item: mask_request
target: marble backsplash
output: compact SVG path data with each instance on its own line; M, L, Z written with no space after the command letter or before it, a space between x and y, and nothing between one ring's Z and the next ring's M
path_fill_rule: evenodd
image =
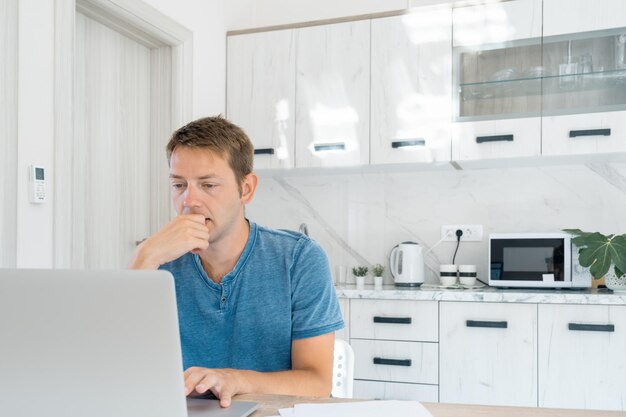
M280 175L260 173L259 187L253 201L247 208L247 216L253 221L270 227L297 230L301 223L306 223L311 237L321 244L326 251L335 275L338 266L372 265L378 263L385 265L385 283L393 283L387 268L389 253L397 243L410 240L429 248L440 240L441 226L445 224L483 224L484 236L482 242L461 242L456 259L456 264L477 264L479 279L486 280L488 234L495 232L554 232L568 227L612 233L626 233L626 163L590 163L588 164L530 167L400 172L379 170L375 172L351 170L337 171L321 170L299 174ZM451 263L456 242L442 242L425 256L426 282L437 283L438 264ZM354 280L348 272L348 282Z

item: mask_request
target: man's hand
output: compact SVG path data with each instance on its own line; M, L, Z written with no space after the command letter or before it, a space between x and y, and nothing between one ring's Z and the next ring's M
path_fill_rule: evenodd
M219 400L221 407L229 407L231 403L231 398L237 394L247 393L246 385L241 371L230 369L213 369L197 367L191 367L184 372L185 386L185 394L188 395L195 391L200 394L204 394L210 389Z
M200 214L189 214L178 216L156 233L144 241L138 246L130 265L131 269L156 269L161 265L176 259L186 253L195 249L203 250L208 248L209 244L209 231L205 223L205 217Z

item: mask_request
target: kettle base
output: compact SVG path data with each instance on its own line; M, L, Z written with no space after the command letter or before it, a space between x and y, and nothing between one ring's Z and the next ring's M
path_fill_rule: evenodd
M418 287L422 285L421 281L420 283L415 282L413 283L395 283L395 286L398 287Z

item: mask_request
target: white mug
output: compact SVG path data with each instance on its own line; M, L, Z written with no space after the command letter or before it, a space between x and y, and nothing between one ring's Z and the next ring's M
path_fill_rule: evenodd
M447 286L451 286L456 284L457 278L457 265L453 264L443 264L439 266L440 274L440 279L441 285Z
M476 284L477 270L476 265L459 265L459 280L461 284L471 286Z

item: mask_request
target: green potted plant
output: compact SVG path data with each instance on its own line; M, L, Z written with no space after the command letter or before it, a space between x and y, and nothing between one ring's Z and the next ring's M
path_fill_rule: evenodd
M366 277L369 270L368 267L364 266L356 266L352 268L352 272L355 277L356 281L357 289L361 290L364 289L364 285L365 275Z
M377 264L373 266L372 270L374 278L374 282L375 290L382 290L383 280L384 266L380 264Z
M605 276L605 282L607 287L615 291L626 291L626 234L611 234L607 235L597 232L584 232L579 229L565 229L563 230L573 235L572 243L579 248L579 262L581 266L588 267L590 272L594 279L599 279Z

